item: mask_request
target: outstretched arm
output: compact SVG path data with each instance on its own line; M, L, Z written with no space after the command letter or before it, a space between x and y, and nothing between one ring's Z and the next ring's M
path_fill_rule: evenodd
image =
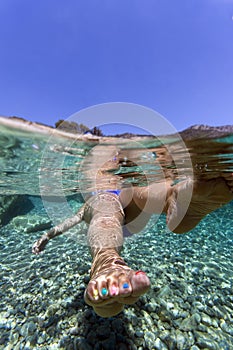
M62 223L54 227L46 233L42 235L40 239L35 242L32 248L32 252L35 254L39 254L40 252L44 250L45 247L49 240L57 236L58 236L67 231L74 226L78 224L82 221L84 217L85 205L83 205L79 211L72 217L67 219Z

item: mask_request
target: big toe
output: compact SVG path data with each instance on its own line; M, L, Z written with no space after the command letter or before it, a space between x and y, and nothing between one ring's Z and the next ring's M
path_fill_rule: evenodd
M132 291L132 296L137 297L138 297L146 292L150 287L150 281L148 277L145 272L141 271L136 271L138 272L135 272L131 279Z

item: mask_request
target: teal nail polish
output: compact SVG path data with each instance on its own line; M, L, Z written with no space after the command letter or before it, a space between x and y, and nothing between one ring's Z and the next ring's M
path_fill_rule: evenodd
M103 288L101 291L102 295L105 296L106 296L108 292L106 288Z

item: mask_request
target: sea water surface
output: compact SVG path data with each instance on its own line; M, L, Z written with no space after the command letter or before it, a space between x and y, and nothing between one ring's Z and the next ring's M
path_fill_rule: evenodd
M1 220L0 237L0 294L1 298L0 315L0 349L120 349L231 349L233 345L233 229L232 202L210 214L192 231L183 235L177 235L167 230L164 216L152 218L145 229L139 234L126 238L122 255L131 268L146 271L151 280L151 290L134 305L125 307L124 312L110 319L103 319L95 315L91 308L84 303L83 294L89 279L91 259L86 242L87 225L83 223L50 242L43 253L37 256L31 253L31 246L45 231L74 213L83 205L85 198L94 190L88 171L90 150L97 149L103 141L94 140L85 142L56 136L50 137L0 125L0 216ZM120 178L121 186L135 185L142 186L152 182L160 182L166 172L174 175L174 183L193 177L208 180L217 176L222 172L233 172L233 130L194 129L181 133L185 143L181 143L178 135L130 139L105 139L99 156L116 146L118 151L112 154L113 165L107 175ZM120 153L120 162L114 162Z

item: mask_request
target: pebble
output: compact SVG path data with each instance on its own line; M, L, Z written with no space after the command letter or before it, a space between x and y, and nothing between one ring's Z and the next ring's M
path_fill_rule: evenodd
M57 304L51 304L53 305L49 305L49 307L47 309L45 316L47 317L54 316L55 314L59 309L59 305Z
M137 326L138 322L138 318L136 316L132 316L131 318L131 322L133 326Z
M177 343L177 339L176 339L177 337L174 331L173 330L169 331L171 330L166 330L162 332L159 335L160 338L168 347L170 349L176 348Z
M196 331L194 331L194 335L196 339L196 345L200 347L201 349L206 348L212 350L218 350L218 345L213 339L209 339L207 334L202 332Z
M19 333L18 332L14 333L12 331L9 339L11 344L16 344L19 338Z
M175 308L171 310L170 309L170 314L172 318L172 319L176 319L180 317L181 317L180 314L180 313L179 309Z
M79 330L77 326L73 327L69 330L70 331L68 332L72 335L78 335L79 334Z
M209 315L202 313L201 316L201 321L204 325L209 326L213 325L212 324L212 320Z
M160 290L157 294L156 297L159 298L163 298L167 296L171 293L171 291L168 285L167 285L162 288Z
M7 343L10 336L10 333L8 332L3 333L0 337L0 345L3 345Z
M152 348L154 344L155 340L156 337L154 332L148 331L146 331L144 335L145 343L149 348Z
M142 310L143 316L143 322L147 324L147 327L151 328L152 326L153 328L154 323L153 325L153 320L149 314L149 313L144 310Z
M225 332L231 335L232 337L233 335L233 326L228 325L225 321L226 320L220 320L220 328Z
M38 339L38 335L39 334L35 333L33 335L28 337L28 339L27 337L28 341L32 347L35 347L37 343Z
M137 336L135 337L142 338L144 336L144 332L141 330L136 330L135 335Z
M199 319L200 319L198 314L195 314L191 316L186 318L181 322L180 329L184 331L191 331L196 329L198 324Z
M88 275L84 276L84 279L83 280L86 285L88 284L90 280L90 276Z
M184 335L180 334L178 334L177 337L177 349L185 349L187 345L187 340Z
M157 303L153 302L149 302L148 304L147 302L146 308L148 312L156 312L158 309L159 305Z
M39 344L43 344L46 340L46 334L44 332L40 335L39 336L37 342Z
M154 346L156 350L168 350L168 348L158 337L155 341Z

